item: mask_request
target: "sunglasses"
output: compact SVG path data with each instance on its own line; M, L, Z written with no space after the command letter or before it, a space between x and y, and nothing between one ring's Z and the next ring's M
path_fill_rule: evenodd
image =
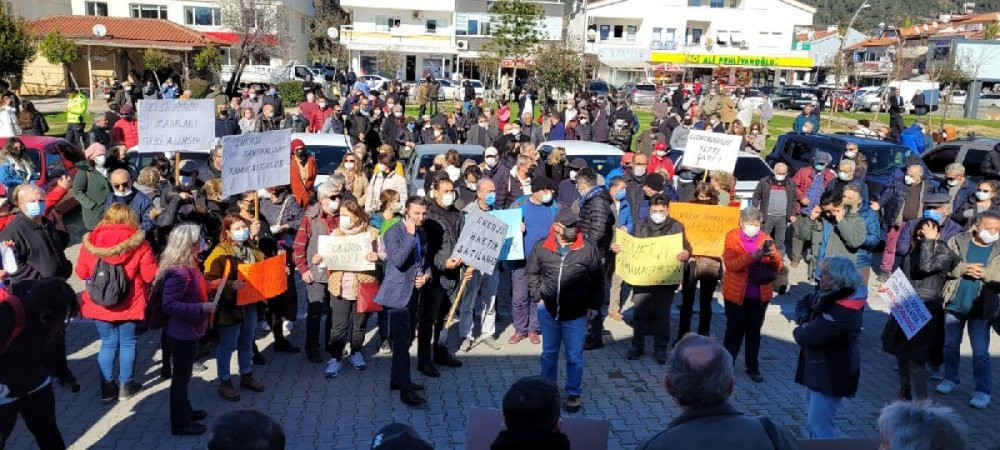
M130 187L128 183L124 183L120 184L112 183L111 185L113 189L123 188L122 189Z

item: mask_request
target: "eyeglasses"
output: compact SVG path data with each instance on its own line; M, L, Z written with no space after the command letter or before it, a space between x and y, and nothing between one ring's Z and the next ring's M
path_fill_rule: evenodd
M112 183L111 185L113 189L117 189L121 188L124 189L129 188L129 184L127 183L118 184L116 183Z

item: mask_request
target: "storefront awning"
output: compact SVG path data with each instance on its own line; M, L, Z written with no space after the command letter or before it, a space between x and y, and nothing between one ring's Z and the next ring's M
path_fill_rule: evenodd
M613 59L599 58L600 63L613 69L620 70L625 70L644 71L649 69L650 65L647 61L634 59Z

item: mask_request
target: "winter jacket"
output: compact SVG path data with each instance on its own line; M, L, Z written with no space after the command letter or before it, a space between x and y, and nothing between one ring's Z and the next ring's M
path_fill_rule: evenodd
M452 255L464 222L464 218L462 212L452 206L445 208L433 202L427 209L426 218L422 226L427 236L428 256L431 260L431 271L434 275L433 281L439 282L447 288L455 287L460 274L460 268L446 269L445 265Z
M521 181L517 178L517 168L506 169L505 167L501 167L493 178L496 188L496 192L497 198L494 206L499 209L505 209L516 199L527 193L523 190Z
M83 115L88 111L88 97L79 91L76 94L68 99L66 110L66 118L68 124L78 124L83 123Z
M405 122L403 118L396 119L396 117L388 116L383 121L379 131L381 141L393 148L394 151L398 151L399 146L404 143L403 136L403 131L405 127Z
M591 112L590 116L592 127L592 137L591 141L604 143L608 142L609 136L610 124L607 112L602 108L597 108Z
M871 262L873 253L880 242L884 241L881 225L877 212L871 210L867 202L862 202L857 215L865 222L865 236L864 241L856 254L856 267L861 268L869 267ZM904 237L900 234L900 240Z
M1000 148L995 146L993 150L987 153L984 159L982 167L982 175L985 180L1000 180Z
M389 189L394 190L399 194L399 199L406 199L409 194L416 194L414 193L408 193L407 183L405 178L396 171L391 171L388 175L379 172L374 174L368 184L364 205L365 211L371 213L379 210L381 206L380 199L382 191Z
M103 259L106 263L121 266L128 282L128 295L110 308L93 303L87 290L83 290L81 312L84 317L106 322L135 321L143 320L149 288L157 273L157 260L149 244L145 239L145 231L126 225L110 224L99 226L83 236L80 252L75 268L76 275L82 280L89 281L94 274L98 261Z
M975 217L979 214L977 206L978 198L974 195L970 195L963 204L954 209L954 213L950 216L952 220L961 226L966 228L971 227L975 220ZM1000 212L1000 195L993 196L991 203L986 209L987 211Z
M108 148L112 145L112 140L110 132L107 128L103 128L99 127L95 124L86 135L86 144L89 145L96 142L101 144Z
M966 202L969 198L974 196L978 188L976 183L968 179L966 179L957 192L952 202L952 211L958 211ZM947 189L947 184L942 188Z
M861 353L858 341L862 328L864 308L867 296L867 287L860 286L831 292L819 291L818 295L809 295L800 300L796 308L796 317L799 324L793 331L794 340L801 347L795 381L811 390L833 397L852 397L857 391L860 377Z
M312 106L308 108L300 107L303 114L309 122L308 131L315 132L322 130L324 125L327 120L333 114L333 109L329 105L325 108L320 108L313 103L303 102L303 104L308 104ZM307 115L307 108L310 111Z
M23 280L38 280L43 278L56 277L66 279L71 275L72 269L71 263L66 259L65 250L69 241L69 237L67 233L57 230L54 223L43 216L40 223L20 213L0 232L0 241L13 241L17 271L9 275L12 284Z
M0 137L8 138L21 135L23 131L18 124L15 108L9 106L0 107Z
M217 138L221 138L225 136L236 135L240 134L239 122L234 118L228 115L224 117L217 117L215 120L215 135Z
M429 273L431 261L428 252L428 246L427 235L422 226L416 229L415 235L408 234L404 221L399 221L387 230L383 236L384 248L391 249L387 253L386 272L375 298L375 302L384 306L398 309L407 307L414 291L416 276Z
M817 174L816 170L811 166L800 168L793 177L797 198L805 198L808 190L812 183L814 178ZM825 191L827 185L838 176L831 170L827 169L823 171L823 190ZM809 211L802 210L802 204L796 201L796 206L802 214L808 215ZM817 205L810 205L810 207Z
M917 218L904 223L900 230L896 248L896 255L901 258L909 254L916 226L923 218ZM940 235L939 240L945 242L965 231L965 228L952 220L946 218L944 223L940 224Z
M130 149L138 144L139 140L138 131L138 124L137 120L129 120L122 118L114 123L112 134L112 144L124 143Z
M579 209L578 213L580 230L588 244L596 246L599 252L607 252L613 239L614 217L612 209L612 200L606 188L602 184L593 188L577 202Z
M772 421L777 437L777 442L773 442L763 424L764 418L744 414L726 402L716 406L688 409L671 421L665 430L651 437L636 448L641 450L686 449L711 450L798 450L799 446L797 439L784 427Z
M548 313L557 321L570 321L585 317L588 310L599 310L603 302L604 282L604 270L601 260L604 252L584 241L583 233L578 233L575 241L570 244L565 255L560 255L553 226L546 239L537 242L529 254L525 272L530 300L534 302L542 302Z
M878 205L879 203L883 230L887 230L897 224L898 219L903 208L908 190L908 186L905 184L904 179L901 177L896 179L884 189L879 198ZM929 195L937 192L937 187L931 183L926 178L922 182L923 189L921 199L925 198Z
M363 134L367 137L368 133L372 132L372 127L371 122L368 117L360 113L355 114L351 114L348 118L346 125L347 132L351 138L352 146L362 141L359 138L359 134Z
M199 340L207 330L210 314L203 311L202 304L208 302L208 284L200 270L196 268L176 266L166 270L163 276L163 293L162 298L163 310L168 319L165 331L170 338L181 340Z
M345 134L345 125L342 119L338 116L334 115L329 115L331 116L327 117L321 128L320 132L324 133L341 134Z
M921 240L913 252L907 254L900 267L921 299L933 315L941 315L943 302L942 291L952 270L958 262L958 256L949 249L945 239ZM912 338L907 338L895 319L890 319L885 324L882 335L882 351L898 356L903 356L913 361L923 363L931 360L931 353L936 346L934 341L940 333L941 321L933 320L918 331Z
M845 214L844 219L835 224L822 216L814 220L805 215L798 220L803 222L798 231L798 239L810 241L813 249L813 255L819 260L827 257L842 256L847 258L856 263L858 253L865 240L867 229L865 222L855 213Z
M269 117L263 115L259 115L258 118L255 131L258 132L262 132L280 130L281 128L281 116L276 115Z
M616 127L612 127L609 129L607 141L609 145L616 147L623 151L629 151L631 148L632 134L631 129L626 126L620 128Z
M732 99L729 95L722 95L720 103L720 108L719 112L723 123L732 123L736 118L736 106ZM744 124L745 128L749 126L749 124Z
M786 210L786 220L796 214L799 204L795 186L790 179L786 178L781 181L776 181L773 176L767 176L760 180L752 196L752 204L764 215L768 215L768 205L770 197L770 193L774 185L784 186L787 203Z
M243 319L243 314L237 303L237 292L232 286L232 282L238 280L240 272L237 268L239 264L252 264L266 259L264 253L253 247L248 241L245 245L246 259L240 259L235 243L230 241L220 243L214 247L204 262L204 276L206 280L212 281L223 277L227 264L229 265L229 274L215 313L216 323L221 326L227 326L241 323Z
M725 269L722 279L722 291L724 300L742 306L749 279L749 268L755 261L753 254L747 252L742 243L741 229L737 228L727 233L722 257ZM776 273L782 268L781 256L775 245L771 245L771 252L762 256L758 262L766 265ZM769 302L773 296L773 288L771 283L759 285L760 298L761 302ZM759 232L756 238L758 248L762 247L764 241L774 240L765 233Z
M808 122L813 124L813 128L812 133L820 133L820 122L819 118L816 114L812 114L807 116L803 113L797 116L793 124L793 131L798 133L802 133L803 131L804 124Z
M969 265L964 259L972 242L972 230L951 238L948 242L948 247L958 257L958 262L950 273L949 280L945 285L942 294L946 304L945 309L950 312L962 314L968 314L972 307L972 303L959 302L955 297L959 284ZM994 244L985 267L979 294L982 298L982 317L996 325L1000 319L1000 245Z
M109 181L105 176L93 169L89 162L82 162L77 164L78 171L75 177L71 192L74 198L80 203L85 227L89 230L93 230L102 217L106 209L108 197L111 191Z
M915 155L921 155L926 149L926 143L922 129L917 123L902 131L900 138L903 145L911 149Z
M153 230L155 224L149 213L153 208L153 202L148 196L139 190L133 189L132 193L127 196L122 197L116 195L112 192L108 194L106 202L106 207L116 203L121 203L129 206L137 216L140 230L148 232Z

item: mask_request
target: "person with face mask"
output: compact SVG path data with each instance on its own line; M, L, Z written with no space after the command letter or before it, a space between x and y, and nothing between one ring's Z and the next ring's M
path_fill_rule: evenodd
M468 268L472 273L472 277L468 282L460 304L459 325L459 334L463 339L460 345L460 350L467 352L480 343L485 345L493 350L500 350L500 345L495 339L496 329L496 298L500 275L500 270L494 270L492 274L487 275L478 270ZM476 183L475 198L462 209L466 217L476 211L487 212L493 211L496 200L496 187L491 179L483 179ZM473 334L478 325L479 332L478 338Z
M315 102L309 109L312 113L308 114L306 113L307 109L301 106L303 113L308 119L310 124L308 130L310 132L322 132L327 121L334 113L334 109L330 104L330 100L321 95L316 97Z
M114 123L111 136L113 143L123 143L129 148L135 147L139 143L138 130L138 123L135 116L135 110L132 104L125 104L119 110L121 118Z
M590 113L585 110L581 110L576 117L576 126L575 131L577 140L589 142L594 141L594 135L593 126L590 120Z
M894 319L887 322L882 333L882 350L896 357L900 387L897 399L922 401L928 399L928 366L940 365L942 354L944 314L942 290L951 272L958 263L958 256L947 247L947 239L943 237L939 217L928 217L916 219L916 224L906 229L910 234L907 239L912 248L900 253L904 254L900 268L910 281L920 299L931 314L931 321L909 338ZM935 194L943 197L945 207L949 200L945 194ZM932 209L926 212L936 212Z
M1000 187L1000 183L991 180L979 182L976 192L966 200L965 203L958 207L955 212L950 218L959 224L966 227L971 226L977 214L986 211L1000 212L1000 198L997 194Z
M494 147L490 146L485 148L483 162L478 165L484 177L490 178L494 178L500 165L499 151Z
M355 199L361 199L365 196L368 185L368 181L364 173L364 169L357 156L353 153L347 153L334 173L343 175L345 179L345 184Z
M255 117L261 114L263 106L263 101L259 93L259 89L256 87L252 87L248 97L242 100L240 107L242 109L246 109L248 108L252 110Z
M124 169L117 169L112 172L109 177L111 191L108 196L106 202L107 207L120 203L130 207L135 214L138 221L138 228L143 231L148 232L152 231L154 227L154 222L150 216L150 212L153 206L150 198L143 193L133 188L131 177L128 171Z
M218 392L225 400L236 401L240 400L240 390L263 391L266 387L252 376L252 360L258 311L257 304L237 305L236 299L238 291L246 286L245 282L238 279L238 270L229 270L225 279L226 267L234 268L241 264L252 264L263 260L266 256L257 247L256 238L261 232L259 223L250 224L242 216L232 214L225 216L222 222L222 233L218 243L205 260L205 278L210 283L217 279L225 284L216 311L219 336L216 358L218 377L220 381ZM240 376L239 390L232 384L230 372L230 359L234 351L238 353L239 372Z
M286 266L289 270L287 283L288 289L284 294L267 300L267 309L265 319L275 339L274 350L278 352L297 353L301 350L289 342L285 336L291 334L292 326L296 319L297 292L305 287L296 282L301 280L295 273L295 263L291 257L296 233L302 222L303 210L291 193L288 186L278 186L264 190L262 198L259 202L262 233L259 246L265 252L265 256L272 256L280 249L285 251ZM268 225L267 230L263 229L264 225Z
M565 208L560 210L547 236L533 245L531 252L527 257L527 266L525 272L530 300L537 305L537 315L544 343L541 358L541 375L553 381L557 381L560 346L565 353L567 360L567 374L564 405L569 412L577 412L582 408L583 356L587 319L599 315L604 296L604 270L601 259L605 250L587 242L577 226L581 220L571 209Z
M0 183L6 186L8 191L12 190L17 186L38 179L39 173L33 162L25 155L25 147L23 142L18 138L14 137L9 139L0 153Z
M557 200L562 207L568 207L578 200L579 200L581 195L579 191L577 180L580 172L588 167L586 161L582 158L574 158L570 164L566 167L565 178L561 180L553 177L549 178L559 183ZM548 163L545 168L548 169Z
M646 336L651 330L654 337L654 358L658 364L665 364L669 342L669 334L671 307L678 284L671 285L634 286L632 290L635 313L633 321L633 335L630 348L626 356L627 360L637 360L644 354ZM644 218L636 224L635 236L639 238L647 238L681 234L683 241L683 248L679 253L672 255L663 255L664 258L675 258L679 261L687 261L690 256L690 245L684 235L684 225L669 216L670 199L662 194L655 194L649 200L650 213L648 217ZM611 252L620 253L623 247L617 242L610 245Z
M923 210L923 201L937 190L936 185L924 177L924 170L917 157L911 157L907 162L902 178L897 176L882 192L877 202L873 202L871 206L873 210L880 211L882 219L882 227L885 234L886 248L881 263L881 272L879 276L879 281L884 281L898 265L900 261L896 256L897 243L903 224L907 221L921 217Z
M229 114L229 111L226 105L220 105L218 108L218 115L215 120L215 134L216 138L221 138L225 136L236 135L240 134L239 121Z
M290 185L292 193L302 208L310 204L314 194L314 185L317 174L317 168L315 159L306 148L304 142L299 139L293 139L291 143Z
M584 164L582 168L578 170L574 189L580 196L571 204L561 206L577 211L580 218L579 228L587 243L599 249L609 249L613 238L614 215L611 210L612 200L606 187L598 181L598 174ZM584 349L589 350L603 347L603 314L588 319L588 326L587 337ZM611 258L610 252L606 257Z
M407 198L408 190L406 180L397 168L397 160L395 154L390 151L388 152L380 152L378 158L378 163L370 180L366 191L365 202L365 210L369 213L380 210L381 206L381 192L387 189L390 189L398 193L400 198Z
M865 154L861 153L856 143L846 143L843 159L854 161L855 165L854 180L864 180L867 174L868 166L867 158Z
M655 173L651 174L647 174L648 161L648 156L640 153L634 155L631 164L631 170L623 175L627 184L626 197L631 207L632 217L632 222L638 224L640 220L648 215L648 198L653 194L663 191L664 180L661 175Z
M457 208L463 210L469 205L475 202L477 198L478 185L478 181L483 178L482 173L477 165L471 164L466 166L462 173L461 180L455 183L458 196L456 203ZM495 192L495 186L494 190L493 203L496 199Z
M402 106L393 104L391 109L387 106L388 111L379 128L380 139L382 143L389 145L394 151L398 151L399 147L405 144L405 138L403 131L405 124L404 112Z
M812 252L815 256L815 261L820 261L827 257L839 256L847 258L856 264L858 254L865 242L867 234L867 228L865 222L858 216L858 212L852 207L845 205L843 192L830 191L823 194L819 202L808 215L800 219L799 238L812 243Z
M85 151L86 162L77 163L78 169L71 192L73 196L81 205L84 225L87 230L93 230L104 214L111 190L108 181L108 172L105 167L106 159L106 148L97 142L89 146Z
M845 158L841 160L837 166L837 179L827 184L826 191L837 190L843 191L844 187L848 185L854 185L858 187L862 190L862 198L869 199L867 183L862 179L856 178L856 161Z
M785 237L789 223L794 223L796 219L796 190L791 178L788 177L789 170L787 164L779 162L774 165L773 174L760 180L753 194L751 204L758 208L764 215L761 229L768 235L773 236L777 251L784 256L785 252Z
M622 119L616 119L609 131L608 144L618 148L624 152L631 151L632 135L632 130L627 124L626 120Z
M359 143L367 143L366 138L367 134L372 131L370 118L362 112L360 103L354 103L352 106L352 114L347 118L346 129L351 138L352 145Z
M262 105L261 113L257 119L256 132L272 131L281 129L281 117L276 115L274 109L274 105Z
M615 222L614 229L619 229L631 235L634 231L634 224L632 220L631 207L626 197L627 184L622 176L615 176L609 179L609 193L612 200L611 209ZM620 278L615 272L615 257L608 257L606 261L606 285L608 289L608 316L620 322L624 320L621 312L624 305L631 293L631 287Z
M957 211L965 204L969 197L975 196L977 189L977 184L966 177L966 170L962 163L954 162L947 165L945 169L945 183L942 187L947 189L947 193L951 199L952 207L952 211Z
M325 119L320 132L322 133L341 134L345 134L345 125L343 117L343 108L339 105L335 105L330 115Z
M489 147L496 141L497 137L496 130L490 127L487 116L481 115L476 118L476 125L471 126L467 132L467 138L465 143L475 145L479 145L485 147Z
M533 302L529 296L527 280L525 276L526 262L535 248L536 243L545 240L561 207L553 198L557 188L555 183L546 177L535 177L531 182L531 193L520 196L509 207L521 210L523 219L522 226L525 260L510 262L511 277L512 315L514 332L507 342L511 345L515 345L526 339L536 346L541 342L537 311Z
M275 85L270 85L262 97L262 106L267 105L272 106L275 116L280 117L284 116L285 112L282 100L277 91Z
M973 380L972 397L968 404L978 409L987 409L991 400L992 380L989 347L990 328L1000 315L1000 301L996 292L985 287L1000 280L996 264L1000 254L1000 247L996 244L1000 236L1000 215L992 211L986 211L979 214L970 230L947 241L949 249L958 256L958 263L952 271L942 293L945 301L944 337L944 379L936 388L937 393L947 395L957 390L959 382L959 365L962 339L967 327L972 352Z
M794 231L791 251L789 255L791 267L797 267L801 260L816 255L807 255L803 253L806 242L799 238L802 224L801 219L809 214L818 203L828 184L838 177L836 173L828 168L833 158L828 152L817 151L814 157L812 166L799 169L793 176L793 182L798 200L797 208L800 216L793 223Z
M855 184L848 184L843 191L843 203L845 207L856 212L859 218L865 223L865 236L864 241L857 253L855 262L863 281L866 285L870 277L874 252L882 241L881 225L878 213L870 208L869 204L865 201L860 187ZM780 275L787 276L787 272L783 271ZM962 227L957 227L959 233Z
M651 153L649 153L649 162L646 169L648 174L656 173L661 170L666 170L668 176L666 182L670 183L675 174L675 167L672 160L667 155L667 145L663 142L656 142Z

